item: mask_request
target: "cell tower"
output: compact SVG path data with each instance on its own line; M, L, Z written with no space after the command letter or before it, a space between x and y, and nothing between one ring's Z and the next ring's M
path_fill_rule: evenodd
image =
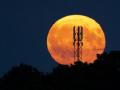
M75 62L78 61L82 60L82 51L83 41L82 43L83 37L83 27L81 26L76 26L78 27L74 26L73 29L73 39L74 53L74 60Z

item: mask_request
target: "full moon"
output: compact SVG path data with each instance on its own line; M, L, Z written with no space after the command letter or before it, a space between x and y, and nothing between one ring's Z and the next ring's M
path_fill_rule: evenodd
M49 52L51 56L56 62L60 64L67 65L74 64L74 54L73 37L73 27L76 26L82 26L83 28L83 38L82 55L82 60L80 60L81 62L86 63L94 63L94 62L97 58L96 54L102 54L104 51L106 42L105 40L105 36L103 31L100 25L93 19L87 16L79 15L68 15L70 16L66 16L58 20L53 24L48 33L47 40L47 47Z

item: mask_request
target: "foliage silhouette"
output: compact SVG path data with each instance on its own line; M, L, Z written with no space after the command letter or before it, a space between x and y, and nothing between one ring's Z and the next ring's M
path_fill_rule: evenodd
M94 90L109 89L120 89L120 84L119 86L120 78L120 52L118 51L113 51L108 54L107 53L103 53L102 55L97 54L98 59L93 63L89 64L80 62L75 62L75 65L68 66L66 65L59 65L55 68L54 68L52 73L47 73L49 74L45 75L41 72L31 66L23 64L22 64L19 66L14 67L0 79L0 90L70 90L86 90L90 89Z
M34 90L36 87L36 90L40 90L42 88L43 82L43 77L44 79L43 73L40 73L39 71L32 67L24 64L21 64L21 65L17 67L14 67L10 70L12 71L10 71L2 77L2 83L0 89L1 90Z

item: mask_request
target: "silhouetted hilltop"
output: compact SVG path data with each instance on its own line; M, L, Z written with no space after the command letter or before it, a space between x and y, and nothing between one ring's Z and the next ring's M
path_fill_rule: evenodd
M0 83L0 90L70 90L86 90L90 89L94 90L115 89L120 89L120 84L119 86L120 80L120 51L113 51L108 54L109 53L104 53L101 55L98 54L97 56L98 58L93 64L89 64L80 62L76 62L75 65L68 66L66 65L59 65L55 68L54 68L52 73L47 73L49 74L45 75L41 72L31 66L23 64L22 64L19 66L14 67L7 73L1 78Z
M43 81L43 77L44 79L43 73L41 73L36 69L31 66L23 64L19 65L21 66L14 67L6 74L3 76L1 80L2 80L2 82L0 86L0 90L35 90L36 87L38 89L36 90L40 90L42 87Z

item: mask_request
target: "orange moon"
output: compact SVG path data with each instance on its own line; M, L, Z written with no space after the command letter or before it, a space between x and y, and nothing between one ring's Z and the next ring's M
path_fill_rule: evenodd
M52 26L49 31L47 38L47 47L50 54L55 61L60 64L67 65L74 64L74 55L73 38L73 27L76 26L82 26L83 28L83 39L82 54L82 58L81 62L86 63L93 63L97 58L96 54L102 54L104 51L106 42L104 33L101 27L96 21L89 17L81 15L68 15L70 16L66 16L56 21Z

